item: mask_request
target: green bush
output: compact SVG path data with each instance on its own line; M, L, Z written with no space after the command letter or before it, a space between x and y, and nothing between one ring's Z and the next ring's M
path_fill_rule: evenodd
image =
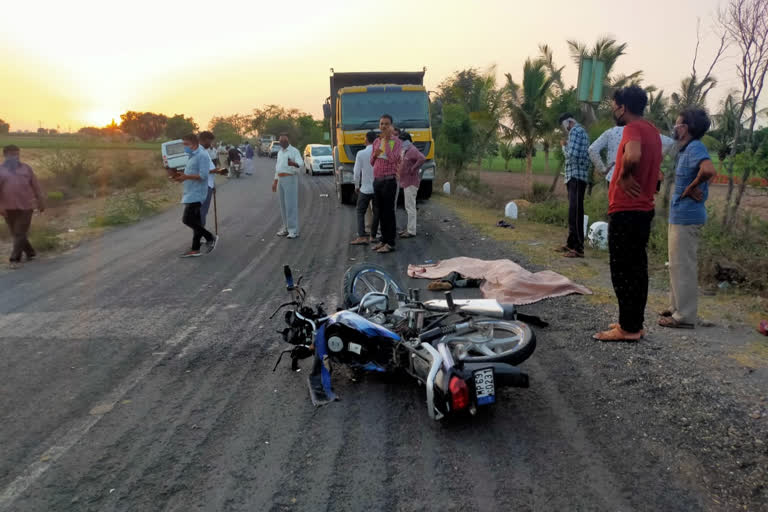
M38 221L39 218L34 220L28 236L31 245L37 251L41 251L41 252L54 250L60 246L61 242L58 236L59 232L44 221Z
M61 201L65 198L63 192L56 190L53 191L49 191L47 194L47 198L49 202L54 202Z
M91 191L94 177L98 169L96 164L85 150L75 151L66 151L58 149L51 155L43 158L42 164L51 176L51 182L66 197L73 197L87 194Z
M88 224L92 227L104 227L128 224L136 222L142 218L157 212L159 208L155 202L146 199L136 192L127 196L117 196L109 199L106 204L104 214L93 218Z
M563 227L567 227L568 223L568 202L561 199L549 199L543 202L533 203L526 209L524 213L527 218L532 221L546 224L550 224Z
M530 198L530 202L541 202L550 199L551 195L550 190L550 186L542 183L534 182L533 185L533 192Z

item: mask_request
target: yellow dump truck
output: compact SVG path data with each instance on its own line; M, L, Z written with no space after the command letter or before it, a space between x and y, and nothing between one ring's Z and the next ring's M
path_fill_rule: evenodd
M365 148L365 133L371 130L378 131L379 119L385 113L392 116L396 127L407 130L411 134L414 145L425 155L426 160L421 170L421 183L418 197L424 199L431 196L436 171L434 139L432 133L428 94L423 84L425 71L415 72L375 72L333 73L330 77L330 95L323 107L325 116L329 120L334 161L334 172L337 195L342 204L352 204L355 199L355 185L353 181L353 169L356 153Z

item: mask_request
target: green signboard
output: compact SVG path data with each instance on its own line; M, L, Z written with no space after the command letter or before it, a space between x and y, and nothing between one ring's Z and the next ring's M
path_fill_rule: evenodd
M578 87L578 100L582 102L594 103L598 103L602 100L603 90L603 85L605 78L605 62L593 58L582 58L579 68Z

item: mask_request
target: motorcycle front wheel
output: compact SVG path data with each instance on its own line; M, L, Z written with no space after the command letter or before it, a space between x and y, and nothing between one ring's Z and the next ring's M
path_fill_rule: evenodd
M343 308L348 309L357 306L367 292L378 292L386 294L389 298L389 305L398 305L398 294L404 294L402 287L398 284L397 280L393 277L383 268L372 264L358 264L349 268L344 275L341 286L341 296L344 302Z

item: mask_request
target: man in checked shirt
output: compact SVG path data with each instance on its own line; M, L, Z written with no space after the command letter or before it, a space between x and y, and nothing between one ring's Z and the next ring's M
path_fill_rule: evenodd
M568 193L569 203L569 231L566 245L555 250L563 253L564 257L575 258L584 258L584 197L589 177L588 173L590 162L588 151L589 145L589 138L583 127L577 123L572 114L564 113L559 117L559 122L564 130L568 134L568 138L563 140L562 148L566 157L565 172L565 181Z

